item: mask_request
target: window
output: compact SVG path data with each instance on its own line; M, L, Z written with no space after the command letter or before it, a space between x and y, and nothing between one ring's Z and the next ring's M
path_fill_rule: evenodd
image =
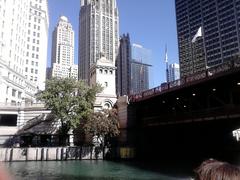
M6 90L6 94L8 94L9 88L9 86L7 86Z
M16 95L16 90L14 89L12 89L12 96L15 97Z
M105 82L105 87L108 87L108 82Z
M18 98L21 99L22 95L22 93L20 92L18 92Z

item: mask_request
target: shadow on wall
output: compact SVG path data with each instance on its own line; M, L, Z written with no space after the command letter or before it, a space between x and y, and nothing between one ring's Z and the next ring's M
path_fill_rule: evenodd
M63 140L68 141L68 137L64 137L57 134L58 127L58 123L54 120L54 115L50 114L42 114L30 120L13 136L5 142L4 147L41 147L58 146Z

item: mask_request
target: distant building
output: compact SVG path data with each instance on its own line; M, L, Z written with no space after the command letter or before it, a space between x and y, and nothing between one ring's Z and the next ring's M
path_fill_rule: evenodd
M180 79L180 71L179 64L175 63L174 64L170 64L169 67L168 71L169 73L169 80L170 82L173 81Z
M79 22L80 26L79 33L79 79L87 81L89 85L94 85L97 83L101 84L104 88L103 92L97 94L95 107L99 107L100 110L103 107L112 107L116 101L116 67L115 67L118 54L119 46L119 18L117 4L116 0L81 0L81 4Z
M13 105L19 105L25 103L32 103L35 99L35 94L39 89L41 90L45 89L47 54L48 31L49 23L48 9L47 0L35 1L37 0L17 0L13 1L9 0L0 1L0 20L1 24L0 33L0 88L1 94L0 99L0 103L10 103Z
M68 20L66 16L61 16L57 25L54 30L53 34L52 43L52 67L50 73L51 71L51 77L58 77L63 78L72 77L77 79L78 77L78 66L74 64L74 32L71 25Z
M120 42L119 53L117 61L117 95L121 96L126 95L128 95L130 92L131 78L131 44L129 34L125 35L124 33L120 39Z
M239 34L240 28L240 4L238 0L223 0L219 1L215 0L175 0L177 21L178 41L179 47L180 69L181 77L182 77L204 70L208 67L216 66L230 60L234 57L239 56L240 52L240 38Z
M132 53L131 68L131 78L130 93L133 94L139 93L145 90L149 89L149 68L151 65L147 64L150 62L151 56L151 51L142 47L141 45L136 44L132 44L131 53Z

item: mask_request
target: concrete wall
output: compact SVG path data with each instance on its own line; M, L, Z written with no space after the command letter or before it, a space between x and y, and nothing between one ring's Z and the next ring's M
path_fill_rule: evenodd
M45 148L0 148L0 161L10 162L13 161L55 161L76 160L92 160L103 159L103 154L102 150L98 149L98 147L56 147L52 148L48 147L43 147Z

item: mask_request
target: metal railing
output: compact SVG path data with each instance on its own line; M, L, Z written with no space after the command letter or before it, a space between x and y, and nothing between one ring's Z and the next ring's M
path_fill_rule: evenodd
M131 95L129 97L129 101L131 102L135 102L154 96L163 92L165 92L177 87L181 87L181 86L190 84L194 82L218 75L218 74L225 73L229 71L235 70L240 68L240 58L236 58L230 61L229 61L217 66L209 68L200 72L195 73L189 76L184 77L175 81L174 81L167 83L163 83L159 86L152 89L147 90L137 94Z
M40 107L44 107L46 106L42 103L1 103L0 101L0 108L10 108L8 107L13 108L26 108L30 107L28 108Z

